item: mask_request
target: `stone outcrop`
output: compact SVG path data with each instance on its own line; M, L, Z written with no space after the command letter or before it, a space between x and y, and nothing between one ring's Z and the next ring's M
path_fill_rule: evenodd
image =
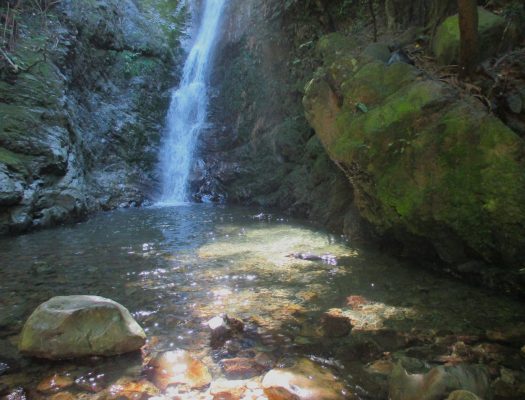
M145 344L146 336L143 330L133 318L125 307L111 300L97 296L62 296L54 297L41 305L33 312L24 325L19 342L19 349L23 354L40 358L55 359L66 359L90 356L107 356L116 355L138 350Z
M354 189L354 201L361 215L382 234L394 238L404 245L404 254L433 254L443 262L488 284L505 281L506 289L520 289L519 269L524 258L525 214L521 206L525 200L524 141L474 99L462 99L452 86L428 77L414 66L403 63L388 65L371 52L350 51L340 48L336 33L320 40L318 46L326 62L307 87L304 103L308 119L334 162L344 170ZM507 265L507 270L490 269L487 265ZM482 275L490 271L490 277Z
M15 233L77 219L94 210L142 204L151 194L160 134L169 99L169 90L176 78L171 71L178 61L179 48L176 25L183 21L174 14L175 4L170 11L160 7L157 0L123 1L110 0L102 2L64 0L59 2L45 14L27 8L18 18L22 21L10 53L17 66L13 68L3 59L0 66L0 234Z

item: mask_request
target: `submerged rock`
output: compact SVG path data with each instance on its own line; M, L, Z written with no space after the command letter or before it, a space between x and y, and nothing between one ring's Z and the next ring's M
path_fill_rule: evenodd
M136 381L125 377L118 380L110 386L98 396L98 400L145 400L160 394L159 389L150 382L143 379Z
M67 388L73 385L74 382L73 379L68 376L64 376L56 374L46 378L39 383L37 387L37 391L44 393L53 393Z
M138 350L145 344L146 336L143 330L130 314L126 308L112 300L96 296L81 296L61 296L55 297L40 305L30 316L23 327L19 344L19 349L23 354L36 357L52 359L65 359L89 356L110 356Z
M336 378L329 370L318 365L307 359L303 359L298 361L296 365L290 368L274 369L268 372L263 379L262 385L265 393L269 400L340 400L349 398L353 398L347 391L343 383Z
M484 399L490 399L490 388L488 371L485 367L478 365L461 365L449 367L445 366L441 366L433 368L426 374L408 374L402 366L398 364L394 368L390 377L390 382L389 395L391 400L439 400L445 398L446 395L456 390L467 390Z
M352 328L352 325L349 318L343 314L340 309L332 309L322 314L320 322L320 332L323 336L327 337L336 338L347 336L350 332Z
M61 392L57 393L50 397L50 400L74 400L78 398L70 392L66 391L65 392Z
M243 380L234 380L218 379L212 383L210 389L210 393L213 397L214 400L240 400L248 388L246 386L249 381Z
M228 317L227 315L221 315L213 318L206 323L211 330L210 343L213 348L216 348L221 346L229 339L235 334L240 333L244 330L244 324L239 320L235 318Z
M206 387L211 383L212 379L211 375L207 367L200 361L192 357L189 352L180 349L161 354L150 362L151 371L149 371L154 383L159 389L164 390L171 385L184 385L192 389L198 389Z
M228 379L248 379L257 376L261 374L266 370L265 366L260 364L255 358L236 357L236 358L227 359L223 359L220 364L223 371L225 375Z
M471 392L463 390L458 390L453 392L448 396L447 400L480 400L480 398Z

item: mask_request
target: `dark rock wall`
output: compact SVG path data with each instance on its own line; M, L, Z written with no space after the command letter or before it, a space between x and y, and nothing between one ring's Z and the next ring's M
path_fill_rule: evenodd
M320 142L306 121L301 103L304 86L316 67L316 61L312 56L311 37L325 31L323 24L315 15L309 23L299 27L300 20L288 25L277 14L280 5L275 2L233 1L230 5L223 41L219 50L213 80L214 93L211 100L210 127L201 137L200 152L195 164L192 184L197 197L236 203L276 207L313 220L342 232L346 216L353 213L352 190L342 172L329 159Z
M10 50L11 58L17 65L17 70L3 61L0 73L0 233L14 233L77 219L91 211L143 203L152 192L155 181L155 168L158 146L169 98L169 90L178 79L173 67L180 62L180 47L178 40L183 21L183 10L176 10L176 3L165 0L85 1L62 1L45 14L31 8L31 4L22 2L17 35Z

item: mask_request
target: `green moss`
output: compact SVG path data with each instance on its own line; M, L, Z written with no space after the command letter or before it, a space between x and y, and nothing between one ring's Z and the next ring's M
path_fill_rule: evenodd
M436 33L433 43L433 51L440 63L445 65L457 63L459 60L459 48L460 42L459 19L457 14L448 18L441 24ZM479 6L478 11L479 18L478 29L480 36L480 58L484 59L496 54L500 46L506 25L505 19L488 11Z
M27 172L26 168L26 164L28 161L28 157L8 150L4 148L0 147L0 163L5 165L14 170L20 172Z
M151 76L156 74L160 70L162 70L163 66L160 60L154 57L145 57L139 53L126 50L118 53L118 58L121 63L123 63L123 70L126 77L131 78L139 76Z
M392 69L376 61L359 67L344 85L344 106L340 111L330 106L330 92L323 89L322 80L313 81L306 95L307 114L332 159L351 169L352 181L357 188L356 203L363 216L381 231L397 229L432 240L439 244L443 236L459 238L470 249L492 263L502 258L512 264L516 263L514 256L525 244L525 165L525 153L523 141L501 122L475 105L453 98L452 91L443 84L435 81L421 80L412 67L401 64ZM355 105L359 101L367 105L367 111L359 110Z
M367 113L362 113L356 110L345 110L338 116L337 123L339 130L343 133L330 151L340 160L350 162L355 158L359 158L359 154L365 149L371 149L370 157L376 154L386 154L397 149L396 141L409 139L417 120L421 118L422 110L433 103L441 100L443 95L439 84L428 81L420 81L408 86L386 98L382 104L374 108Z
M358 45L357 41L353 38L349 37L337 32L335 32L322 36L319 40L316 46L316 51L319 57L321 57L324 61L325 65L329 65L342 57L351 53Z

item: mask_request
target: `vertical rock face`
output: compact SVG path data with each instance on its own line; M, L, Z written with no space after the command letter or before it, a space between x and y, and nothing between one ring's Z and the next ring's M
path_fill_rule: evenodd
M195 164L191 184L197 198L277 207L314 219L341 231L346 216L352 213L352 192L343 174L329 159L320 142L306 121L301 103L303 88L315 67L315 60L309 58L312 54L311 37L326 28L315 18L297 30L283 23L280 13L282 2L270 1L257 2L251 1L231 1L222 41L212 82L216 91L210 106L210 128L201 135L200 151Z
M18 232L80 218L88 212L100 208L107 209L122 205L141 204L151 192L159 140L169 97L168 90L176 79L172 72L178 55L177 26L182 26L182 16L175 10L176 4L160 0L123 1L109 0L100 2L63 0L45 14L29 10L21 14L21 24L10 53L16 64L16 69L3 60L0 70L0 233Z

